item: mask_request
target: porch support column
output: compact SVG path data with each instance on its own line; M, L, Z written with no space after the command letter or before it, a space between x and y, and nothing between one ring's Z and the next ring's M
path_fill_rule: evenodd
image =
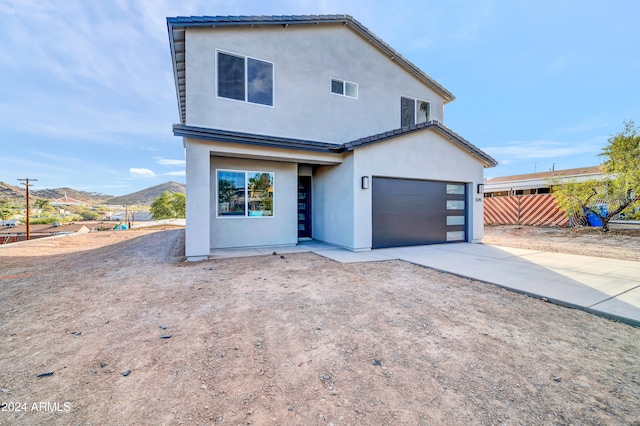
M191 139L185 138L186 162L188 166L186 170L186 216L185 255L188 261L198 261L207 259L210 252L210 196L211 192L210 183L210 150L208 145L195 142Z

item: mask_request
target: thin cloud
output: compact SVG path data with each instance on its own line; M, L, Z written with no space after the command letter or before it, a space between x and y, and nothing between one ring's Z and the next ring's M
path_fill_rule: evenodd
M171 159L167 159L159 157L156 157L156 163L160 165L169 166L185 166L187 161L183 160Z
M608 127L609 123L605 122L599 118L593 118L586 121L576 124L572 126L561 129L562 131L567 132L582 132Z
M171 176L186 176L186 171L184 170L180 171L177 171L165 173L164 175Z
M147 178L150 177L155 177L156 175L152 170L144 168L130 168L129 171L132 176L137 177Z
M485 151L497 158L503 158L507 161L515 159L536 159L553 158L571 156L582 154L586 152L596 152L598 148L581 143L566 143L543 140L536 140L532 141L518 141L510 142L505 146L486 147Z

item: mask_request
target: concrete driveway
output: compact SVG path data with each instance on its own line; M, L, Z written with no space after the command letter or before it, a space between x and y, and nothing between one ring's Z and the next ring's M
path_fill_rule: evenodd
M640 326L640 262L636 262L584 256L475 244L464 243L387 249L381 251L406 261L462 276L494 284L515 291L542 298L561 305L581 309L614 319Z

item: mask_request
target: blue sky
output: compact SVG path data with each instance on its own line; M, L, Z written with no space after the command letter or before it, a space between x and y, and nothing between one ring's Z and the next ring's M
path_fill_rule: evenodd
M181 139L172 135L171 125L179 121L165 21L167 16L212 15L264 15L347 13L354 17L454 94L457 99L445 107L445 124L499 161L499 167L485 170L486 177L525 173L600 164L599 154L609 136L621 130L623 120L640 120L640 32L638 28L640 0L614 0L607 2L588 0L423 0L419 1L345 0L222 0L197 1L125 0L0 0L0 148L0 180L17 186L19 178L38 178L35 188L69 187L119 196L171 180L184 183L184 154Z

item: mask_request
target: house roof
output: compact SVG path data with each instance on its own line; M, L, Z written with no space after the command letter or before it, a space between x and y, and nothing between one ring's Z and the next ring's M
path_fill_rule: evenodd
M186 108L185 43L185 31L187 27L213 27L246 26L252 27L259 26L280 25L286 27L290 25L298 25L343 24L367 40L391 59L396 62L437 93L443 97L445 103L453 101L455 96L359 22L349 15L298 15L288 16L207 16L173 17L167 18L167 23L177 96L180 112L181 123L186 123Z
M65 194L63 197L55 199L51 199L50 202L51 205L81 205L85 204L84 202L67 196L65 192Z
M411 133L427 129L432 129L448 140L457 145L482 161L486 167L494 167L498 164L496 160L441 123L433 119L432 121L424 122L400 128L359 139L355 141L349 142L344 145L346 151L350 151L360 147L368 145Z
M513 190L523 190L550 187L555 180L561 181L572 180L581 181L592 178L596 178L604 174L599 166L591 166L587 167L559 170L517 175L499 177L487 179L484 189L485 193Z
M191 126L180 124L173 124L173 131L175 136L189 137L208 140L272 147L278 148L306 150L318 152L340 153L344 151L344 145L307 140L271 136L261 135L232 131Z
M38 224L30 225L30 234L46 234L50 235L62 233L74 233L82 231L84 228L89 229L85 224L79 223L69 223L65 224L60 224L58 227L51 224ZM26 234L26 224L20 224L16 226L8 228L0 228L0 234Z
M557 170L534 173L498 177L487 179L487 184L510 182L534 179L545 179L564 178L591 175L597 175L601 174L600 166L590 166L586 167L569 169Z
M497 166L497 161L487 154L438 121L432 121L404 127L362 138L342 144L338 144L299 139L260 135L225 130L205 128L178 124L173 125L174 135L208 140L265 146L288 149L296 149L338 154L405 135L429 129L433 130L479 159L484 163L485 167L493 167Z

